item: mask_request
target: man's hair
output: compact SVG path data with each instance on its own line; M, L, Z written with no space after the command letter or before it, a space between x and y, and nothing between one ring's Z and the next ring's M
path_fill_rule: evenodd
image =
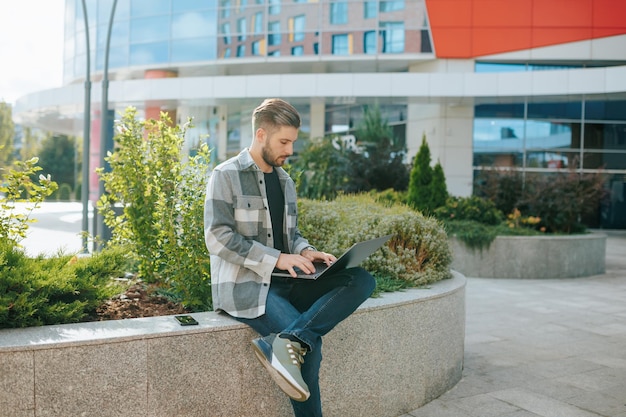
M297 110L290 103L278 98L270 98L263 101L254 111L252 116L253 136L259 128L263 128L267 130L274 130L282 126L290 126L299 129L301 125L301 119Z

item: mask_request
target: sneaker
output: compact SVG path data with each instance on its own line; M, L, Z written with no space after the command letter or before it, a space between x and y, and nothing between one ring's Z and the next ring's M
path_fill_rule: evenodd
M252 342L256 356L266 369L277 384L288 396L294 400L302 402L308 400L310 393L307 385L303 380L300 369L306 349L301 347L300 343L279 337L275 334L271 334L265 337L254 339Z

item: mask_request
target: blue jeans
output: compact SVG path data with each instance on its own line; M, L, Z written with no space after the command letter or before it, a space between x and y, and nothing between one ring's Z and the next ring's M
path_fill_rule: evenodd
M264 315L254 319L235 318L255 329L262 337L273 333L294 336L306 345L307 351L301 369L302 375L309 388L311 395L306 402L291 401L295 417L322 417L321 401L319 385L319 371L322 358L322 337L351 314L371 295L375 288L375 279L364 269L357 267L344 270L332 275L323 277L318 280L309 280L273 277L271 282Z

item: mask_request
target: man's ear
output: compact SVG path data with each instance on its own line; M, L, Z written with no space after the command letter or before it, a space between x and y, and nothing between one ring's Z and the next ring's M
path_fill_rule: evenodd
M266 130L262 128L258 128L255 133L255 141L261 144L265 143L265 142L267 138L267 134Z

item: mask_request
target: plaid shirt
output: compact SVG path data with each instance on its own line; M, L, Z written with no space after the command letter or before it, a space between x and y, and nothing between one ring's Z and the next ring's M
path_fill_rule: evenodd
M272 273L278 260L280 252L274 248L274 240L263 173L254 162L247 148L238 155L218 165L213 171L208 181L204 209L204 229L206 245L210 254L212 296L215 311L222 310L233 316L247 318L256 318L264 313ZM290 253L298 253L310 246L307 240L303 238L297 228L297 206L295 186L294 182L282 168L276 168L284 195L285 209L285 218L282 236Z

